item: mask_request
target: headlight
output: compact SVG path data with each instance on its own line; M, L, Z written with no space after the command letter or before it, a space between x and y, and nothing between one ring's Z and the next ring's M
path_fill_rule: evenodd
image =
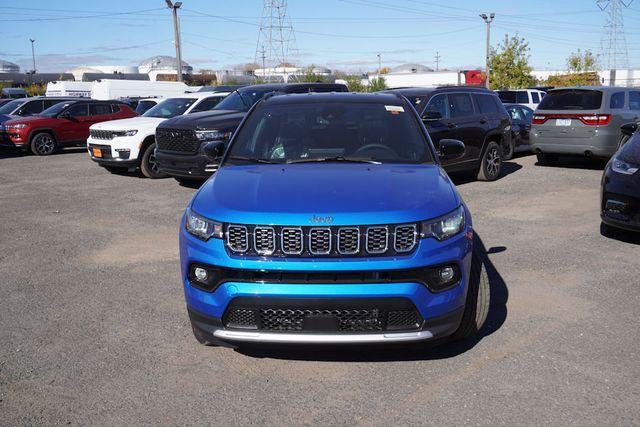
M191 209L187 208L185 226L186 230L191 234L205 241L212 237L219 238L223 238L222 224L214 221L212 221L194 213Z
M13 125L7 125L6 128L9 129L22 129L27 127L27 125L25 124L17 124Z
M134 136L139 131L135 130L128 130L124 131L112 131L112 135L115 137L119 137Z
M201 141L224 141L228 140L231 136L232 132L225 132L217 130L205 130L201 131L196 131L196 137Z
M439 218L422 222L421 224L420 237L423 238L434 237L439 240L445 240L463 231L465 227L465 212L462 205L453 211Z
M613 171L619 173L627 175L631 175L639 170L638 166L630 164L621 160L617 158L613 158L611 166Z

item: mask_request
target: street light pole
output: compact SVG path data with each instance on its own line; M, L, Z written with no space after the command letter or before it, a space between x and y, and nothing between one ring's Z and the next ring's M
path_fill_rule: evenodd
M36 72L35 56L34 45L35 39L29 39L31 43L32 56L33 66L32 70L32 74L35 74Z
M488 15L483 13L479 15L483 20L486 24L486 63L485 67L486 71L486 87L489 88L490 84L490 31L491 23L495 17L495 13L491 13Z
M165 0L168 7L172 10L173 14L174 34L174 42L176 50L176 60L177 82L183 82L182 73L181 43L180 38L180 30L178 16L177 11L183 3L179 1L173 4L171 0Z
M380 78L381 72L381 55L379 52L377 55L379 65L378 68L378 78Z

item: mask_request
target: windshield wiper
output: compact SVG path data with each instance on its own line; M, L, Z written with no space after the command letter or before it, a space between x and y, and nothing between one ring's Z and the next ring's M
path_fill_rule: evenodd
M240 156L228 156L227 159L236 160L247 161L256 163L269 164L273 164L275 163L267 159L256 158Z
M296 159L285 162L289 164L301 163L324 162L342 162L359 163L378 164L382 163L370 158L361 158L338 156L333 157L307 158Z
M249 109L251 108L251 105L245 100L243 95L237 90L234 92L236 92L245 106Z

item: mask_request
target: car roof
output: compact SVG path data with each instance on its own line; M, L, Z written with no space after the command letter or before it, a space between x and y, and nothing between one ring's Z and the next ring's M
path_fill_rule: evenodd
M614 91L633 90L634 88L623 87L615 86L572 86L568 87L561 87L549 90L548 93L551 93L556 91L567 90L589 90L610 91Z
M335 102L346 103L368 103L398 105L404 103L403 98L397 94L390 92L362 93L349 92L309 92L311 93L279 94L272 96L267 96L260 102L272 105L279 105L309 103Z
M304 87L315 88L313 87L330 88L346 88L346 85L342 84L332 83L274 83L245 86L236 90L239 92L249 91L257 89L264 89L273 91L286 92L290 90L294 90L298 88Z
M480 93L493 94L494 92L488 89L482 87L472 86L441 86L439 87L431 87L427 88L419 87L409 87L393 89L390 89L384 92L396 92L405 95L428 95L436 91L441 92L452 92L467 91Z

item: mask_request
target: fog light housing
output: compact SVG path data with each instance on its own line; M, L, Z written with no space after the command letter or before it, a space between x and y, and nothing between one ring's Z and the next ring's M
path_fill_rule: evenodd
M431 290L438 291L448 288L458 283L462 277L458 265L454 264L449 264L431 268L425 270L425 280L427 285Z
M118 154L119 158L124 159L129 159L130 155L130 149L117 149L115 150Z
M214 291L220 283L221 275L220 269L213 267L194 264L190 266L188 278L191 284L207 291Z

